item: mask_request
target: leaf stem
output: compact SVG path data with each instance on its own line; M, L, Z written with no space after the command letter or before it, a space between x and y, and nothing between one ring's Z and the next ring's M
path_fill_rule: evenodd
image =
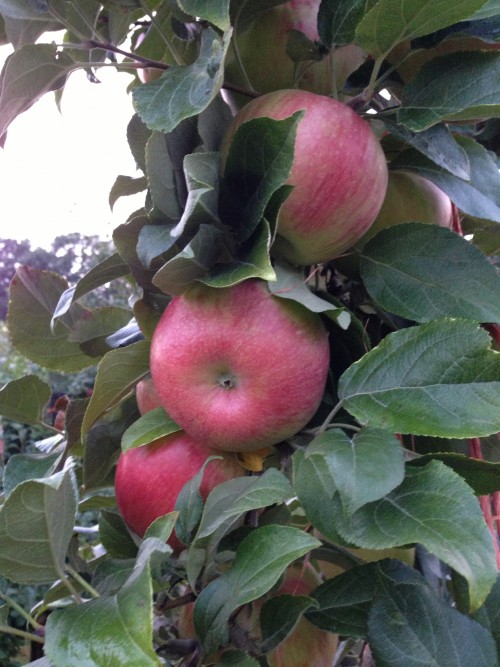
M37 629L41 629L43 626L40 624L27 612L14 600L6 594L0 591L0 598L4 600L7 605L13 609L25 619L33 628Z
M21 637L30 641L37 642L43 644L44 642L44 638L38 635L21 630L10 626L0 625L0 631L5 633L10 634Z
M66 565L66 570L69 575L85 590L94 598L99 598L100 596L99 592L94 588L70 565Z
M337 428L351 430L356 432L360 432L362 427L358 427L351 424L345 423L340 423L334 422L336 423L331 423L329 426L329 430L332 429Z
M324 422L317 430L317 436L325 432L335 415L339 412L343 405L343 401L341 399L335 406L329 414Z

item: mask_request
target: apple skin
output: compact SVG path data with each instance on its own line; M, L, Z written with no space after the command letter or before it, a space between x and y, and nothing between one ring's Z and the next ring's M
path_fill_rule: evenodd
M346 105L333 99L305 91L293 90L281 90L264 95L248 103L235 117L224 140L223 155L227 155L230 142L239 126L252 119L263 116L281 120L298 111L306 110L298 124L293 165L287 183L295 187L279 211L276 239L271 250L274 255L282 257L293 264L308 265L323 262L334 258L350 247L365 234L379 212L386 193L388 173L385 155L369 124Z
M319 316L294 301L272 296L263 280L251 279L230 287L214 288L195 283L182 295L173 298L160 319L152 338L150 361L153 382L167 414L189 434L211 447L231 451L248 451L271 446L293 435L306 425L318 408L323 395L329 367L329 345L327 332Z
M161 402L155 388L151 377L146 377L138 382L136 386L136 401L140 414L143 415L161 406Z
M131 449L121 453L118 460L115 477L115 491L118 508L125 522L133 532L142 537L150 524L157 518L174 510L177 498L184 485L197 474L209 456L223 457L209 462L205 470L200 488L201 495L205 500L211 490L223 482L246 474L234 455L214 450L183 432L179 431L146 445ZM184 546L173 532L168 542L176 552L182 550Z

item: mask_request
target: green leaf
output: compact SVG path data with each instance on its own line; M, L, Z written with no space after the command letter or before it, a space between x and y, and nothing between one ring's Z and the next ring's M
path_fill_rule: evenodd
M462 212L475 217L500 222L500 177L494 155L490 153L482 146L471 138L457 136L456 141L466 152L469 160L470 168L470 182L465 181L450 174L416 151L411 150L405 151L395 158L392 164L395 169L408 169L416 172L432 181L446 193Z
M478 623L442 602L419 574L413 572L410 579L405 568L396 562L387 567L379 566L376 591L368 620L368 639L376 664L388 667L398 667L404 663L405 667L420 667L424 665L446 665L450 667L499 667L495 643L490 633Z
M86 433L92 425L98 419L108 410L119 403L133 388L136 384L149 370L149 341L141 341L125 347L114 350L106 354L99 365L92 396L82 424L82 433Z
M22 453L13 455L8 459L3 478L3 489L6 497L8 497L18 484L34 479L48 477L52 475L57 464L61 456L61 452L46 454L26 454Z
M418 322L424 322L441 317L449 317L469 319L479 322L500 322L500 276L484 254L476 247L457 234L446 228L420 223L406 223L381 231L363 247L360 271L366 289L379 306L390 312Z
M237 650L230 650L223 653L220 660L215 667L259 667L259 662L255 659L251 657L245 652Z
M149 190L154 207L165 215L170 221L177 221L181 214L181 209L178 196L174 165L169 150L167 137L162 132L153 132L147 142L145 156Z
M298 595L278 595L265 602L260 613L260 621L262 632L262 641L261 650L266 653L271 651L290 634L304 612L312 607L317 606L317 603L310 597Z
M117 512L106 510L99 512L99 537L107 553L113 558L127 559L128 558L135 558L137 554L137 547L128 530L121 516Z
M296 128L304 112L298 112L283 120L276 120L264 117L253 119L241 125L237 130L230 144L220 188L219 210L222 221L235 231L237 239L243 242L250 237L262 218L273 195L288 179L293 162Z
M479 623L489 630L495 640L497 647L500 647L500 575L499 575L483 606L475 612L474 617Z
M221 288L235 285L249 278L259 278L269 281L275 280L276 275L270 259L269 252L271 244L271 235L268 221L263 219L248 242L245 249L238 252L237 258L226 264L216 264L206 277L201 278L200 281L209 286Z
M161 406L144 414L125 431L122 438L122 452L132 448L148 444L155 440L180 430L179 426L169 418L165 411Z
M46 653L53 663L72 667L159 667L161 663L152 646L153 617L152 600L153 590L150 571L150 561L155 555L152 546L143 544L134 569L122 588L116 594L89 601L82 605L72 606L53 612L48 619L45 646ZM168 548L155 538L149 538L158 553L167 552Z
M211 23L222 31L226 31L230 27L229 14L229 0L178 0L179 5L183 11L192 16L194 16Z
M350 515L367 503L377 500L387 494L401 483L404 477L404 465L403 450L398 439L386 431L367 428L355 434L352 440L340 429L331 430L318 436L311 442L306 451L306 457L321 456L326 460L334 483L334 488L339 492L344 512Z
M356 34L356 42L375 57L387 54L395 45L405 40L426 35L451 25L467 18L485 4L485 0L461 0L451 3L446 0L379 0L371 10L367 12L357 27Z
M397 433L408 433L441 437L480 437L500 431L500 354L489 349L490 339L488 333L473 323L459 320L436 320L390 334L376 347L347 369L340 378L338 391L344 407L362 423Z
M302 272L288 265L276 262L274 266L276 274L276 280L269 283L269 289L275 296L296 301L311 311L317 313L323 313L338 324L342 329L347 330L351 323L351 314L344 308L338 307L313 293L309 288Z
M14 380L3 386L0 390L0 415L7 419L29 424L37 424L43 421L44 409L50 399L51 393L51 389L49 385L35 375L28 375L21 378Z
M177 240L171 233L176 224L170 223L168 224L146 224L140 231L137 246L137 253L140 261L144 267L149 267L153 264L153 260L163 254L168 252L175 244Z
M118 175L109 193L109 205L112 210L116 202L120 197L133 195L146 190L148 185L148 181L144 176L136 178L124 175Z
M500 491L500 464L474 458L461 454L449 452L439 452L421 456L411 461L409 465L416 467L424 466L431 460L439 460L448 466L461 476L474 491L476 495L488 495Z
M51 18L49 11L49 4L48 0L41 0L38 2L31 0L0 0L0 13L5 16L16 19L45 20Z
M419 132L443 120L472 120L485 117L500 117L500 56L495 52L474 51L456 53L437 58L423 65L415 77L404 89L403 106L398 112L398 121L413 131ZM474 82L474 85L463 86L464 81Z
M51 329L52 316L61 296L68 286L65 279L54 273L24 266L17 269L10 286L10 297L7 321L10 334L14 346L24 355L33 361L49 369L70 372L78 371L93 364L93 359L82 353L79 344L68 341L68 333L77 320L89 313L77 304L73 304L64 317L59 319Z
M171 66L159 79L135 88L132 94L135 108L141 118L150 129L166 132L170 132L184 119L198 114L206 108L218 93L223 81L223 70L222 65L231 35L230 29L222 39L211 27L203 30L199 58L190 66Z
M259 476L236 478L223 483L214 488L208 496L200 525L195 539L197 543L209 537L229 519L233 519L251 510L256 509L283 502L291 497L293 493L287 478L277 470L270 468Z
M32 480L21 483L11 493L0 510L0 574L15 582L22 584L50 583L59 578L63 570L67 550L72 536L77 506L75 482L71 471L61 471L46 479Z
M402 125L396 123L388 118L383 118L384 125L392 135L410 145L427 157L435 164L459 178L465 180L470 180L470 167L468 155L462 146L453 137L448 127L443 124L436 124L424 131L417 133L412 132Z
M302 531L293 527L275 525L258 528L243 540L237 550L234 564L230 570L210 583L200 594L195 605L194 620L197 633L201 640L207 653L211 653L221 643L227 643L229 632L228 620L233 611L244 604L252 601L265 594L277 581L288 565L319 545L319 541Z
M482 8L476 11L470 18L470 20L481 20L487 18L493 17L497 17L500 13L500 4L499 0L489 0L484 4L483 4Z
M64 85L67 76L70 72L78 67L66 53L58 51L57 47L52 44L26 44L7 58L2 74L2 86L0 90L0 137L4 135L12 121L19 115L28 109L41 97L47 92L59 89Z
M318 18L318 32L322 44L329 48L335 45L338 46L349 44L353 42L355 38L356 27L365 13L367 4L367 0L322 0L319 7Z
M337 529L344 539L363 548L376 549L420 543L464 577L469 585L470 603L473 610L479 608L486 598L497 577L496 560L490 532L484 520L478 501L462 478L441 462L433 461L421 468L407 467L405 481L384 498L364 506L345 519L340 510L340 501L334 519Z

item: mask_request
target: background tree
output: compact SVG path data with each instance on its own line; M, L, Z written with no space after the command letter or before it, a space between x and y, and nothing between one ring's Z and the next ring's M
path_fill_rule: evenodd
M500 213L498 155L500 6L496 0L464 0L454 3L414 0L343 1L149 0L15 2L0 0L4 37L16 47L3 69L0 93L0 135L5 135L12 120L48 92L60 94L73 69L86 69L90 82L104 65L137 74L130 88L135 110L126 137L141 176L116 178L109 200L144 191L144 205L113 231L114 252L89 267L88 245L78 237L53 245L51 269L59 255L71 264L63 273L19 265L10 284L7 326L15 350L46 371L72 375L99 364L92 395L59 403L53 423L45 411L53 390L46 375L22 375L0 389L1 416L43 430L32 451L12 456L4 469L0 514L0 575L19 584L52 584L36 609L23 608L2 588L1 630L20 636L6 614L15 608L27 622L21 636L43 648L42 667L199 665L351 667L352 663L382 667L498 667L499 659L500 484L497 434L500 430L500 278L497 271ZM207 490L212 462L208 457L180 492L173 508L158 503L179 478L177 466L137 465L131 476L139 491L134 513L156 518L140 536L129 528L134 520L115 503L115 469L131 448L142 447L137 460L151 460L192 427L216 389L220 413L231 419L244 383L230 361L206 372L203 351L231 350L241 364L272 375L274 359L299 361L298 346L280 345L281 322L290 316L306 345L315 330L329 335L329 371L315 376L321 399L315 414L292 434L281 428L248 452L223 451L245 471ZM276 391L239 427L265 426L285 399L289 408L313 376L302 376L284 395ZM242 330L241 321L261 303L234 297L247 282L288 317L262 316ZM396 200L414 207L393 206L373 238L368 228L398 182ZM207 394L177 402L186 386L201 380ZM63 30L57 43L36 43L40 34ZM126 280L124 301L111 297L117 280ZM180 340L161 340L159 320ZM141 408L139 397L145 385L152 409ZM349 215L327 218L335 204Z

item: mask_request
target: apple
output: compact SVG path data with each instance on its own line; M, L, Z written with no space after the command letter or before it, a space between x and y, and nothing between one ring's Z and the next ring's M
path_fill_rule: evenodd
M328 58L315 62L311 60L295 64L287 53L287 45L291 29L303 32L310 41L318 41L317 18L320 0L291 0L260 13L246 29L241 30L236 22L231 45L226 61L225 72L225 80L243 87L249 86L234 51L237 47L246 74L253 89L259 92L264 93L279 89L295 87L296 78L298 87L328 95L331 91L332 81L331 64Z
M385 155L370 125L345 104L333 99L305 91L283 90L266 94L252 101L240 110L233 120L224 141L223 154L227 155L232 137L242 124L257 117L285 118L302 109L305 113L298 124L293 164L288 182L295 187L279 211L276 237L272 249L273 254L297 265L309 265L333 259L351 246L364 235L379 213L386 193L388 173Z
M161 402L158 396L151 377L146 377L139 381L136 386L136 401L140 414L143 415L152 410L161 406Z
M195 283L182 294L172 299L156 326L151 343L150 364L154 385L167 414L190 435L214 448L231 451L249 451L271 446L293 435L306 425L318 408L323 395L329 367L329 345L327 332L319 316L298 303L272 295L263 279L250 279L230 287L215 288Z
M124 520L131 530L142 538L149 525L157 518L174 510L178 496L184 485L198 473L209 456L223 457L208 462L199 491L204 500L213 488L225 481L245 474L235 455L211 449L204 443L196 440L182 431L178 431L146 445L131 449L121 453L118 460L115 477L115 490L117 506ZM167 542L177 551L182 550L183 545L174 532Z

